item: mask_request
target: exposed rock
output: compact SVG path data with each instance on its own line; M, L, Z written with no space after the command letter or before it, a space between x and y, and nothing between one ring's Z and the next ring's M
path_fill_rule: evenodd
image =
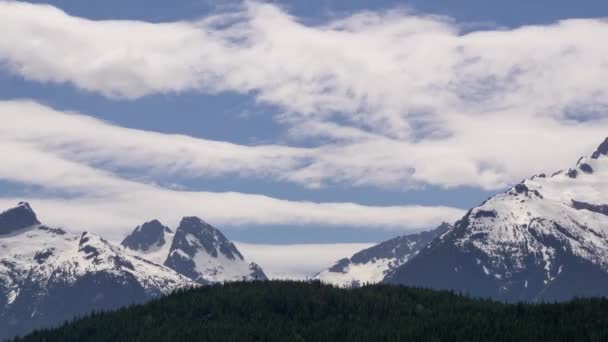
M14 232L18 231L24 228L35 226L40 224L35 214L31 208L28 203L22 202L15 207L0 213L0 235L8 234Z
M590 165L586 163L583 163L579 165L579 168L584 172L588 174L589 174L593 173L593 169Z
M153 220L135 228L135 230L124 239L121 244L125 247L134 250L139 250L146 251L154 247L158 247L162 246L166 243L165 238L165 233L172 233L172 231L167 227L163 225L157 220Z
M482 218L496 218L497 216L497 215L496 211L492 210L477 210L474 217L477 219Z

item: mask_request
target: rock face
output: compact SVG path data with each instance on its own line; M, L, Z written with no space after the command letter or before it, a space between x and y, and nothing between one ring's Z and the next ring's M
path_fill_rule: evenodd
M397 237L356 253L350 258L345 258L340 260L333 266L317 274L314 278L324 282L344 287L360 286L369 283L377 283L383 280L386 275L406 262L418 253L435 238L448 231L452 227L448 224L444 223L432 231L424 232Z
M121 244L126 247L133 250L149 251L152 249L157 249L162 247L166 243L165 234L172 234L171 229L163 225L157 220L153 220L135 228L133 232L123 240Z
M40 223L37 218L36 215L31 208L28 203L22 202L16 207L12 208L0 213L0 235L4 235L19 231L19 230L36 225Z
M478 207L472 209L447 233L435 240L415 257L390 273L384 280L389 283L454 290L473 295L507 301L542 301L565 300L577 296L608 296L608 173L608 139L589 157L582 157L574 168L554 173L551 177L540 175L529 178L505 192L491 198Z
M191 280L166 267L131 254L96 235L88 233L74 234L58 228L51 228L39 223L29 205L23 203L18 206L0 214L0 228L11 233L0 235L0 340L30 331L35 328L54 326L74 317L94 311L113 309L135 303L139 303L171 292L176 289L196 285Z
M184 217L173 234L170 229L155 221L145 224L138 228L122 242L123 246L145 258L158 262L199 283L204 284L218 282L244 280L266 280L267 278L262 269L256 263L247 263L234 244L227 239L220 231L197 217ZM142 233L145 231L152 231L153 233ZM147 225L155 228L146 228Z

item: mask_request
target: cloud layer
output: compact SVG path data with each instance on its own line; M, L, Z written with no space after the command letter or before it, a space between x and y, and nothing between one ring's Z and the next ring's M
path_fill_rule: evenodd
M177 135L172 135L122 128L81 114L60 112L31 101L0 101L0 153L3 157L0 166L0 180L35 188L27 197L44 222L51 225L64 225L74 229L87 229L117 238L144 221L155 217L175 227L180 218L187 215L197 215L216 225L302 225L368 227L399 230L403 231L432 227L443 221L453 221L463 214L463 210L444 206L367 206L354 203L320 203L284 200L256 194L175 190L151 182L127 178L111 170L118 167L133 169L144 178L154 178L157 173L212 173L237 172L281 175L293 166L294 161L302 152L296 149L273 146L242 146ZM2 197L0 201L0 208L9 208L22 199Z
M138 21L97 21L71 16L52 6L0 0L0 32L9 32L0 41L0 69L36 82L69 85L109 97L132 100L155 94L236 92L253 96L258 102L274 106L275 119L283 125L288 145L271 144L253 146L124 128L76 112L64 113L32 101L0 101L0 180L37 188L33 202L47 222L119 233L155 215L170 224L183 215L199 215L218 225L318 225L357 226L407 229L422 228L457 219L463 210L441 206L431 207L408 206L378 207L346 203L318 203L284 200L256 194L179 191L153 183L161 177L237 177L294 183L309 188L337 185L349 187L369 186L402 190L429 185L444 187L471 186L496 190L532 174L565 168L592 149L607 135L608 81L608 45L599 43L608 35L608 22L594 19L567 20L550 25L466 32L448 18L425 15L402 9L383 12L362 12L314 26L304 24L276 5L247 1L231 12L219 12L196 21L153 23ZM5 208L19 199L3 197L0 203ZM76 208L86 214L87 220L70 215ZM141 179L128 178L123 174L139 174Z
M304 139L318 144L312 149L271 146L242 150L231 144L207 141L209 155L231 150L226 159L214 155L215 164L202 167L196 162L176 163L170 167L193 173L235 173L247 176L261 176L316 187L337 183L345 185L407 188L428 185L448 187L467 185L496 190L533 173L562 168L603 140L608 128L605 112L608 107L608 45L599 43L608 35L608 22L595 19L566 20L552 25L490 30L463 33L459 24L442 17L429 16L405 10L359 13L314 26L303 24L276 5L247 1L232 12L219 12L194 22L152 23L137 21L95 21L71 16L54 7L9 1L0 1L1 32L12 32L0 41L0 59L6 70L37 82L69 83L79 88L113 97L134 99L150 94L198 91L208 93L228 91L254 95L258 101L276 106L294 144ZM144 157L144 162L164 153L171 154L178 144L187 153L201 144L183 137L169 147Z

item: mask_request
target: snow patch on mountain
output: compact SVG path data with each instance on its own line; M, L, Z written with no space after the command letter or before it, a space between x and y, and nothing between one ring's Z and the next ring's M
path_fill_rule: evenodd
M366 263L352 263L347 261L350 259L343 259L336 264L345 263L344 267L339 270L333 267L317 274L314 278L320 280L325 283L329 283L338 286L345 287L360 286L360 285L377 283L381 281L389 270L399 264L396 259L382 258L378 259L373 259ZM406 256L400 260L404 263L410 256Z
M68 285L72 284L82 276L89 273L105 272L119 276L127 273L133 275L145 290L151 294L167 294L178 288L191 284L190 280L180 275L163 265L154 263L133 255L126 254L122 248L113 245L99 236L89 233L75 234L41 225L36 225L23 230L18 234L0 236L0 276L10 284L10 292L18 292L18 288L24 281L40 283L56 282L60 281Z
M388 273L402 265L415 255L433 239L443 234L451 228L450 224L444 223L431 231L397 237L383 242L354 254L350 259L346 258L340 260L333 266L317 274L314 278L326 283L330 283L342 287L350 287L381 282Z

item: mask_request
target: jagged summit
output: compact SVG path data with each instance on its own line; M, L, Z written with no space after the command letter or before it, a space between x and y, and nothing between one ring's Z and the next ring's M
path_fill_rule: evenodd
M189 255L195 252L195 248L203 248L209 254L214 257L218 257L220 254L232 260L245 260L234 244L227 239L219 230L197 217L184 217L181 221L179 227L177 228L175 237L173 241L172 250L180 249ZM193 236L196 240L192 239Z
M171 229L165 226L159 221L155 219L135 228L133 232L124 239L121 244L125 247L134 250L138 250L147 251L154 248L159 248L166 244L166 240L165 235L174 233Z
M263 271L258 265L246 263L242 255L233 243L228 240L219 230L197 217L184 217L177 228L166 260L165 265L190 278L202 283L242 280L263 280L267 279Z
M528 300L563 300L575 296L608 295L608 156L608 140L602 143L591 157L581 157L573 168L557 172L550 176L540 175L526 179L521 183L473 208L447 233L405 264L389 274L385 280L389 282L417 286L451 289L475 295L509 301Z
M40 224L35 213L27 202L21 202L15 207L4 211L0 213L0 235L8 234L22 229Z
M181 219L178 227L173 231L156 220L151 221L138 227L122 241L122 246L144 258L159 264L164 265L193 280L202 284L239 280L263 280L267 279L261 267L254 263L248 264L235 245L226 238L221 231L196 216L188 216Z

